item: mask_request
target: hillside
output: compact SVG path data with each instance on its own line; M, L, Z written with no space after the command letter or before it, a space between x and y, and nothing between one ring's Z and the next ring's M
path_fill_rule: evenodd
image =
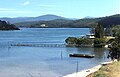
M40 25L45 24L46 26L44 27L53 28L86 28L96 25L94 24L100 20L100 18L84 18L86 19L73 20L59 19L48 21L35 21L27 22L15 23L16 26L21 27L28 27L37 28L41 28L42 26Z
M57 28L70 27L65 24L67 24L73 21L73 20L57 19L56 20L44 21L33 21L29 22L31 21L27 22L15 23L16 26L21 27L25 27L29 28L27 27L32 28L41 28L44 27L40 25L45 24L46 26L45 27L53 28Z
M117 14L115 15L104 17L98 22L105 27L110 26L110 27L116 25L120 25L120 14Z
M4 21L1 21L0 19L0 30L21 30L15 26L15 25L8 23Z
M96 25L96 23L101 23L99 24L103 25L103 27L111 26L115 25L119 25L120 23L120 14L115 14L117 15L105 16L107 17L93 18L86 18L75 20L69 20L64 18L62 19L63 18L59 19L52 20L44 21L46 20L34 21L29 21L25 22L15 23L16 26L21 27L39 28L43 27L47 28L45 27L52 28L84 28L95 27ZM44 25L46 26L41 26Z
M25 22L32 21L48 21L58 19L68 19L60 16L49 14L46 15L44 15L36 17L23 17L11 18L7 18L3 17L5 18L0 18L0 20L6 21L10 21L8 22L12 23Z
M120 25L120 14L115 14L117 15L105 16L107 17L93 18L86 18L73 21L68 24L65 24L71 27L95 27L96 25L96 23L98 23L102 25L104 27L109 27L107 26L111 27L115 25Z
M37 21L27 22L15 23L16 26L21 27L29 27L36 28L34 27L41 28L42 23L43 24L47 25L43 27L54 28L84 28L95 27L96 25L96 23L100 23L104 27L115 25L119 25L120 23L120 14L116 14L116 15L109 16L98 18L85 18L77 20L71 20L63 19L59 19L47 21Z

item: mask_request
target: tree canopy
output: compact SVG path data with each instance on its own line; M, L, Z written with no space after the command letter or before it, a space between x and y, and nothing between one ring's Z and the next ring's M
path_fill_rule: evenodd
M1 21L0 19L0 30L19 30L19 28L17 28L14 24L10 24L8 21L8 23L5 21Z
M115 40L111 45L110 51L108 57L109 58L113 59L111 60L117 59L119 62L120 58L120 25L119 28L117 29L119 29L115 34Z

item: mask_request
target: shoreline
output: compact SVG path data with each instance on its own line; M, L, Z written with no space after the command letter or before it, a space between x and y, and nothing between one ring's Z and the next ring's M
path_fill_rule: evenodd
M110 61L108 62L104 62L100 64L89 69L83 70L76 73L69 74L65 76L62 77L85 77L99 70L102 66L107 65L112 63L114 61Z

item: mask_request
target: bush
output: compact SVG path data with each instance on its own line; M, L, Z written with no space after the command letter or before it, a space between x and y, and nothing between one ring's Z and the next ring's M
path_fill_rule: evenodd
M76 44L81 45L91 45L93 43L92 39L84 38L80 38L78 39Z
M76 46L83 45L83 46L86 45L92 45L93 43L92 39L84 38L80 38L72 37L68 37L65 41L67 44Z
M105 39L103 38L95 38L94 41L94 47L104 47L105 45Z
M107 76L106 75L104 72L100 71L98 72L96 72L93 77L109 77Z
M115 40L112 44L110 50L108 57L109 58L113 59L111 60L117 59L119 62L120 58L120 31L116 36Z
M68 44L76 44L78 39L75 37L69 37L64 41Z
M119 47L115 46L115 47L110 48L110 51L108 57L109 58L113 59L111 60L117 59L119 62L120 58L120 45Z

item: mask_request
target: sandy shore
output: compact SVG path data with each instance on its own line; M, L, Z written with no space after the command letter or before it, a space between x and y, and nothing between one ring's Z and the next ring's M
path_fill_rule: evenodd
M85 77L92 73L96 72L97 71L104 65L106 65L112 63L112 60L111 62L107 62L101 63L101 64L89 69L85 70L75 73L64 76L62 77Z

